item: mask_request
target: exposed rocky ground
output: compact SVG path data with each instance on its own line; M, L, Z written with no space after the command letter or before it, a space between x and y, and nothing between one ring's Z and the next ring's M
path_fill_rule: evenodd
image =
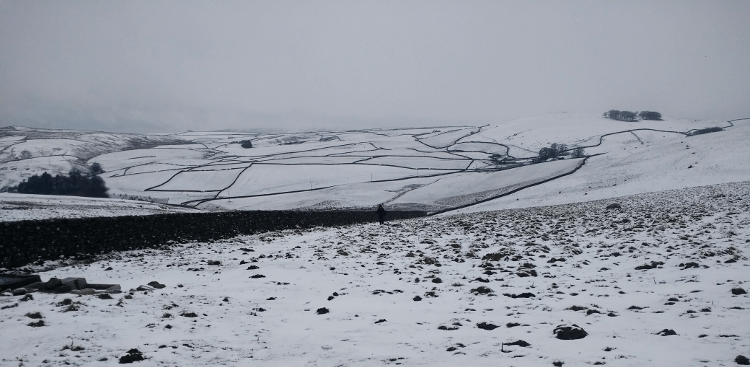
M89 263L57 262L28 268L41 271L41 278L79 276L98 283L119 283L126 292L112 297L42 294L0 297L1 365L108 365L123 361L156 365L248 365L261 361L266 365L497 365L528 366L551 365L684 366L735 365L750 353L750 262L750 181L646 194L583 203L448 216L360 226L268 233L216 243L195 243L162 250L113 254ZM155 280L168 286L162 290L143 285Z

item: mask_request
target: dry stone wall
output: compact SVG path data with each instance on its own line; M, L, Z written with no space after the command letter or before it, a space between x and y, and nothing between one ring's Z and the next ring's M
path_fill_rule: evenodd
M287 229L299 229L321 226L326 227L371 222L378 218L373 211L242 211L240 212L163 214L158 215L38 220L0 223L0 267L13 268L41 260L50 260L73 256L84 258L103 253L146 248L156 248L174 243L193 241L209 241L243 235ZM387 220L404 219L425 216L425 211L388 211Z

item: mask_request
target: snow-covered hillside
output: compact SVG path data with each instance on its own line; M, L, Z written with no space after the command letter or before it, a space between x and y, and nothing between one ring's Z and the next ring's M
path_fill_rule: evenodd
M0 139L0 178L5 187L40 171L64 172L72 166L99 162L106 171L102 176L113 195L121 196L151 197L167 203L214 210L254 210L370 208L382 203L393 209L420 209L432 212L460 209L465 212L583 201L609 197L711 184L750 180L750 165L744 164L750 155L750 120L732 122L679 120L624 122L593 115L559 113L532 118L525 118L492 126L472 127L463 126L407 129L375 129L276 134L228 132L188 132L179 134L140 137L95 133L5 128ZM566 145L568 149L562 159L532 164L539 151L553 143ZM692 130L716 126L725 127L724 131L688 137ZM583 146L586 158L572 157L570 151ZM242 148L241 141L252 141L253 148Z
M32 293L26 296L0 296L0 364L17 366L116 365L122 356L144 357L143 366L383 366L387 365L428 366L593 366L732 366L737 356L750 356L750 277L748 257L750 250L750 182L699 187L572 204L446 216L387 223L266 233L219 242L176 245L168 249L113 253L85 263L61 261L27 267L43 277L85 277L89 282L121 284L125 294L84 295ZM583 339L559 340L554 332L561 326L579 328L585 332ZM152 280L167 286L158 290L145 285Z

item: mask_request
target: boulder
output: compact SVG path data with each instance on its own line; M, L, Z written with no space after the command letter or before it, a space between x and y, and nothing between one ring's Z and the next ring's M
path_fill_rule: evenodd
M564 340L574 340L581 339L587 336L588 334L584 329L575 324L570 325L558 325L553 331L557 339Z

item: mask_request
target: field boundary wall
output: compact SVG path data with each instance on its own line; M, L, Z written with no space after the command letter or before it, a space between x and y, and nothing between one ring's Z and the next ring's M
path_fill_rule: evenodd
M94 255L118 251L163 247L174 243L205 242L252 234L289 229L302 229L320 226L327 227L374 222L378 219L375 211L234 211L230 212L162 214L155 215L62 219L32 220L0 223L0 267L15 268L41 260L54 260L64 257L90 258ZM425 211L388 211L387 220L409 219L425 216Z

